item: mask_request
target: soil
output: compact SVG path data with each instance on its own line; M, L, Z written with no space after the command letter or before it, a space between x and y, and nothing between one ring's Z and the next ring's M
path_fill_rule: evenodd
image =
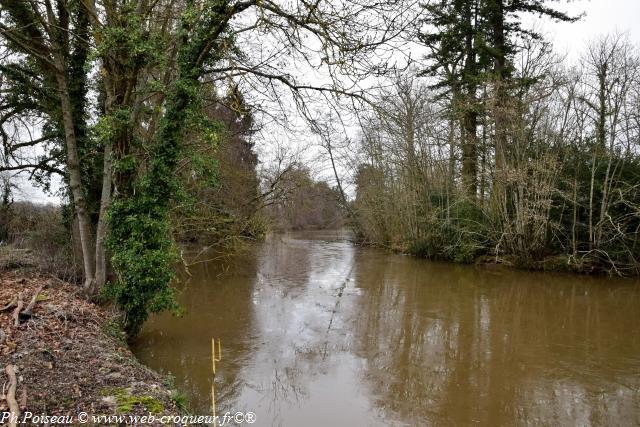
M79 295L77 286L33 273L0 270L0 308L4 307L21 293L25 307L41 284L48 284L39 294L32 316L23 320L16 327L12 318L13 308L0 312L0 383L8 387L9 379L5 371L7 364L15 365L18 379L16 398L23 413L30 412L36 415L58 416L62 415L74 417L74 425L79 412L85 412L91 415L153 415L157 418L181 413L174 400L175 396L166 379L138 362L132 354L116 321L116 313L88 301ZM0 415L8 409L4 387L0 402ZM122 422L89 422L88 425L123 424Z

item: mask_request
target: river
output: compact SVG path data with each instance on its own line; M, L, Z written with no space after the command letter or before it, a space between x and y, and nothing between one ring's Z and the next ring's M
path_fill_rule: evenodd
M179 286L179 300L186 312L180 319L165 313L149 320L132 348L141 361L152 368L175 376L177 386L187 394L194 414L211 414L211 336L222 339L222 360L217 363L216 389L217 413L250 411L256 414L255 426L338 427L461 425L502 426L525 425L640 425L640 285L638 281L482 268L419 260L374 249L354 246L339 232L276 234L237 257L199 263L190 267Z

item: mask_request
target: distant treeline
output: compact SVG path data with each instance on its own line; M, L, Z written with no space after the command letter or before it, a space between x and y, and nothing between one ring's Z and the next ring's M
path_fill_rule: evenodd
M288 171L278 184L285 195L266 207L265 213L273 229L278 231L293 230L305 230L336 229L345 226L345 216L339 192L335 187L330 187L327 182L314 180L311 175L309 168L297 163L291 165Z

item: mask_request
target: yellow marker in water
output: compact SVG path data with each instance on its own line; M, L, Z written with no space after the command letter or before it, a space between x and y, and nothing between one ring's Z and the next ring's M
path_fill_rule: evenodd
M211 352L212 364L212 368L213 376L211 392L212 400L212 409L214 421L214 427L217 427L216 411L215 406L215 382L216 366L215 368L216 361L219 362L221 361L221 339L218 340L218 356L216 357L215 339L213 337L211 341L212 354Z
M214 424L213 422L214 427L218 426L217 425L216 415L215 404L215 387L213 383L212 384L211 392L212 398L212 409Z
M215 363L221 361L221 341L219 338L218 343L218 357L216 358L215 340L213 337L211 341L212 349L212 370L215 377L216 371Z

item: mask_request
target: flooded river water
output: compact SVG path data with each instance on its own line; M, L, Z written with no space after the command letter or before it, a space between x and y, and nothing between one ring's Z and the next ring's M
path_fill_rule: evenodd
M553 274L498 270L431 262L353 245L337 232L274 235L244 254L223 262L214 261L193 265L180 288L179 300L186 311L182 318L162 314L148 321L133 349L141 361L152 368L175 375L177 386L187 393L194 414L211 413L211 336L222 339L222 361L217 364L216 391L218 415L228 411L252 411L257 415L255 426L328 427L410 426L615 425L640 425L640 284L635 281Z

